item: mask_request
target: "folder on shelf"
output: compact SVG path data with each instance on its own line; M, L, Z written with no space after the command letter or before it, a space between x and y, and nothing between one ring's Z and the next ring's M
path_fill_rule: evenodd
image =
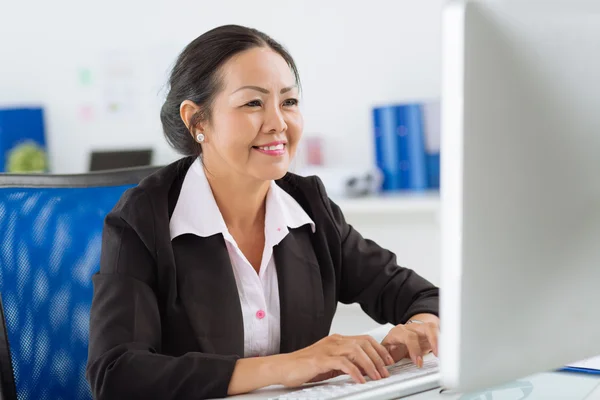
M397 145L399 146L398 153L399 159L398 159L401 184L403 189L415 191L421 191L428 188L425 151L422 105L418 103L412 104L405 104L396 106L397 120L396 133L399 137Z
M399 171L398 136L396 133L397 123L397 115L394 105L378 107L373 109L373 124L375 145L376 165L381 171L383 180L381 188L385 191L395 191L402 188L402 184Z
M45 134L44 113L42 107L10 107L8 108L0 108L0 172L17 173L40 173L49 171Z
M440 161L441 139L441 103L439 100L433 101L434 100L423 103L423 127L425 142L425 151L428 189L440 190Z
M372 108L376 163L383 176L382 190L387 191L407 190L412 191L421 191L428 188L427 169L425 150L422 105L418 103L396 104Z

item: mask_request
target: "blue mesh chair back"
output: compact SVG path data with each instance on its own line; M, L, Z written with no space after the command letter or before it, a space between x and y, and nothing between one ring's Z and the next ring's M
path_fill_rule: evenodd
M99 270L102 230L105 216L115 206L123 192L157 169L153 167L77 175L0 175L0 286L10 357L2 357L2 346L0 342L0 358L4 398L14 398L11 394L8 361L12 361L17 400L75 400L92 399L85 375L88 348L89 314L93 291L91 276Z

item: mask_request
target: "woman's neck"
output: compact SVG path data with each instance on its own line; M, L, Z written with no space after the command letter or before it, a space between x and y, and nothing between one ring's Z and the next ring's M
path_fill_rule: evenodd
M269 181L252 180L234 173L224 174L212 174L205 168L205 172L218 207L229 230L246 232L255 228L263 229L265 216L266 202L266 196L270 185Z

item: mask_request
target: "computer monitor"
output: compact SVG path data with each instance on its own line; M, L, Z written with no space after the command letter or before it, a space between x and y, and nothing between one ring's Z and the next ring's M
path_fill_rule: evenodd
M152 149L132 149L130 150L93 151L91 154L90 163L90 171L96 171L120 169L147 166L151 165L153 152Z
M571 362L600 354L600 2L577 0L539 0L467 1L451 1L443 12L443 32L441 214L442 252L440 366L443 386L465 391L488 387L542 371L553 370Z

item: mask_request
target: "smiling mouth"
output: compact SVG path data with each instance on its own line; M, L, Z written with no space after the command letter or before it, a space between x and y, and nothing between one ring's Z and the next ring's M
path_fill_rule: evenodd
M280 143L276 145L266 146L253 146L253 149L264 155L277 157L281 157L285 155L286 153L286 147L287 145L283 143Z
M276 145L270 146L253 146L253 148L264 151L281 151L285 149L285 144L281 143Z

